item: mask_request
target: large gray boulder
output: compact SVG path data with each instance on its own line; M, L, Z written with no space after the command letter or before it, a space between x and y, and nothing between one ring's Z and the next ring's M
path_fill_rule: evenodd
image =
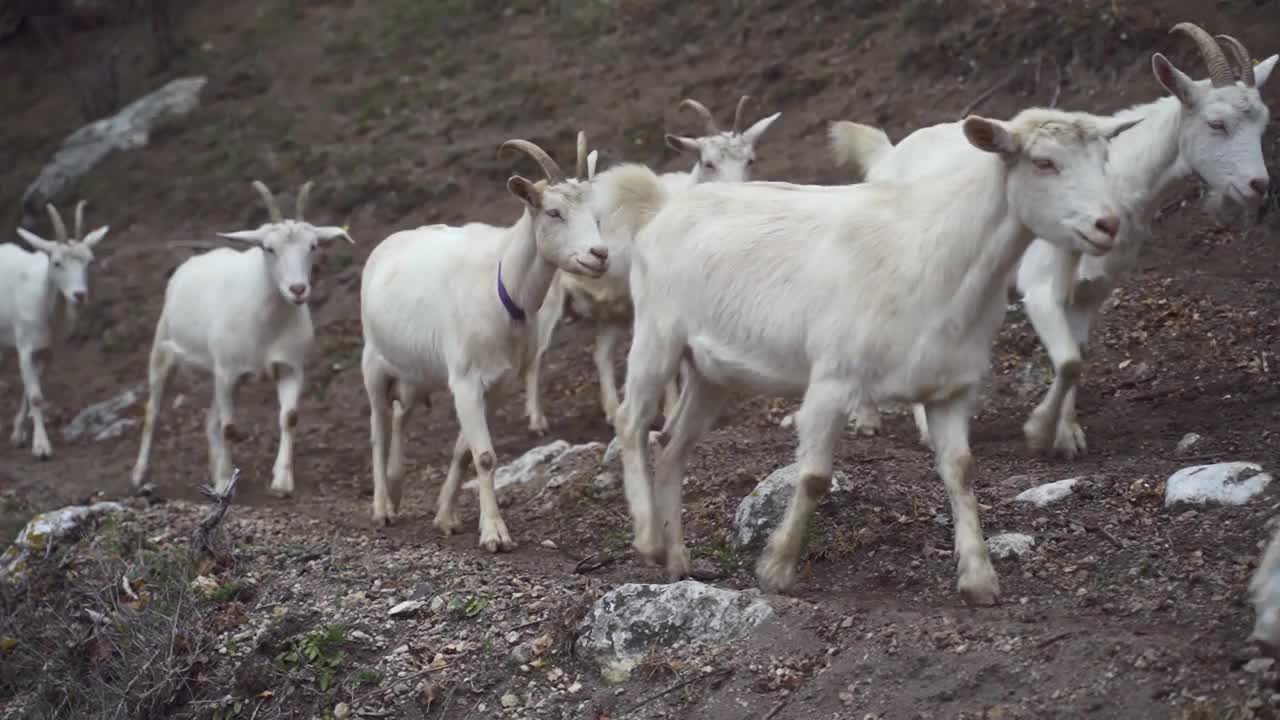
M32 227L46 204L54 201L67 186L88 173L112 152L144 147L155 130L193 111L199 105L199 94L207 82L206 77L192 77L174 80L157 90L131 103L112 116L98 120L77 130L65 139L53 157L22 195L23 225Z
M610 591L597 602L579 625L580 635L576 645L577 653L596 662L606 680L613 682L625 681L633 667L655 648L668 648L680 644L710 645L727 643L744 637L772 615L774 609L754 590L742 592L715 587L691 579L670 584L627 584Z

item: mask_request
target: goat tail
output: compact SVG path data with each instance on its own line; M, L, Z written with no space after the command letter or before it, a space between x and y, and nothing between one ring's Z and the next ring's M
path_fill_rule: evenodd
M886 156L893 146L885 132L878 128L849 121L832 122L829 128L830 147L834 162L837 166L852 165L860 179L865 178L872 168Z

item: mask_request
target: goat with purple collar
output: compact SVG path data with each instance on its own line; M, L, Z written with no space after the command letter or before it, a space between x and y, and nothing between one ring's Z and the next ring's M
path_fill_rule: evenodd
M578 178L567 178L558 164L538 146L525 140L508 140L500 148L522 151L539 163L547 179L536 183L517 175L508 179L506 188L525 205L523 214L512 226L502 227L475 222L460 226L432 225L392 233L371 252L361 275L361 317L364 340L362 372L370 404L374 523L391 524L398 511L403 487L403 426L418 401L426 402L430 392L448 388L461 426L445 482L440 492L434 524L448 535L461 526L455 508L464 462L469 454L478 474L480 514L479 545L492 552L515 548L499 510L493 485L497 462L486 418L486 407L491 391L502 392L509 381L522 376L536 349L537 315L557 270L598 278L608 269L608 253L600 234L592 199L593 186L586 178L587 157L578 154Z

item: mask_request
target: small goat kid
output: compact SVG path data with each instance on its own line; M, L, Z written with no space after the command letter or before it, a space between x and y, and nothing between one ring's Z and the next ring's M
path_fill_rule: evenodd
M285 219L269 189L257 179L251 184L268 209L269 221L256 229L217 234L224 238L250 245L246 250L219 248L187 259L174 271L167 284L163 308L155 330L149 363L149 393L138 457L131 477L134 488L141 488L147 477L155 424L167 384L176 365L196 367L213 375L213 395L206 422L211 479L217 492L230 482L233 471L228 443L243 438L234 421L235 398L241 382L254 376L269 376L275 382L279 405L280 442L270 490L281 497L293 493L293 433L298 421L298 405L304 384L304 363L315 336L309 309L312 265L322 243L341 237L354 244L345 227L313 225L303 217L312 182L304 183L297 196L295 218Z
M370 406L374 523L391 524L398 512L403 486L403 442L399 432L417 402L427 402L429 392L446 388L451 392L460 427L446 479L440 491L434 525L449 535L460 527L455 507L464 461L469 454L477 471L480 503L479 544L493 553L515 547L498 507L494 487L496 460L486 418L486 397L522 375L536 348L537 315L557 270L596 277L608 270L609 256L597 226L591 182L567 178L558 164L536 145L524 140L508 140L499 150L520 150L538 162L548 179L536 183L517 175L508 179L507 189L525 205L521 218L509 228L473 222L459 227L433 225L392 233L370 253L361 276L361 312L364 340L362 371ZM398 418L392 418L393 394L397 408ZM580 155L579 177L586 172Z
M55 342L61 340L74 322L76 308L87 301L89 269L94 259L92 248L106 236L110 227L102 226L82 236L85 201L81 200L75 208L74 236L69 236L60 214L51 203L46 206L55 234L55 241L49 241L21 227L16 232L37 251L29 252L11 243L0 245L0 346L15 348L17 353L23 389L11 436L12 445L19 447L30 438L32 454L39 459L51 458L52 450L45 426L46 404L40 382L44 357ZM26 422L29 417L33 429L29 437Z
M1023 299L1025 312L1048 352L1056 374L1052 385L1023 427L1032 450L1052 450L1069 458L1087 450L1085 435L1076 418L1075 399L1083 364L1083 350L1105 300L1136 265L1142 246L1152 235L1151 220L1179 179L1195 175L1207 185L1207 206L1216 212L1226 199L1248 208L1257 207L1267 192L1269 181L1260 142L1270 115L1259 93L1278 62L1275 54L1255 66L1243 45L1231 36L1219 35L1220 47L1206 31L1190 23L1180 23L1171 30L1187 34L1196 44L1211 73L1209 80L1194 81L1158 52L1152 56L1153 74L1172 95L1116 113L1117 119L1142 119L1141 127L1120 137L1112 146L1106 171L1123 219L1115 250L1102 257L1086 257L1038 239L1030 245L1011 279ZM866 180L889 179L908 181L912 175L929 172L930 156L894 148L880 130L842 121L831 126L833 149L837 162L851 162L867 170ZM860 433L873 434L881 422L874 405L854 409ZM928 424L920 405L913 408L922 443L929 444Z
M765 183L705 185L670 199L637 238L630 277L636 322L617 428L622 444L626 494L635 525L635 547L645 558L664 564L673 580L688 574L681 519L681 481L691 449L735 391L804 396L797 418L800 476L797 490L756 569L764 588L783 591L793 583L805 524L830 483L834 445L849 409L860 399L924 402L937 434L937 467L951 499L960 592L971 603L990 604L1000 592L979 524L967 428L978 386L989 371L991 344L1004 312L1005 278L1034 236L1093 255L1108 252L1119 224L1103 172L1108 140L1139 121L1029 108L1007 122L975 117L918 131L905 142L946 145L963 136L972 147L940 159L934 176L914 183L875 183L830 187ZM646 438L663 386L683 364L688 378L650 489ZM796 252L797 237L805 237L805 252Z
M751 96L743 95L738 102L731 131L722 131L705 105L686 97L677 108L691 108L703 119L706 135L696 138L666 134L666 144L678 152L698 155L698 162L691 171L660 174L661 187L653 189L640 165L619 166L629 169L605 172L600 182L629 188L630 202L614 207L618 221L604 234L611 251L612 264L608 275L595 280L558 273L539 317L540 331L537 355L526 373L526 413L531 431L543 434L550 428L541 404L540 372L555 327L565 314L565 299L578 315L587 316L595 327L596 339L593 355L599 380L602 409L608 423L613 424L619 402L612 361L616 345L631 325L627 254L641 226L634 223L648 221L667 194L678 193L705 182L748 182L756 159L755 144L781 113L774 113L741 132L742 113ZM674 380L667 388L664 409L668 417L675 409L678 387ZM623 212L626 205L635 205L635 213ZM615 192L605 192L603 197L616 198Z

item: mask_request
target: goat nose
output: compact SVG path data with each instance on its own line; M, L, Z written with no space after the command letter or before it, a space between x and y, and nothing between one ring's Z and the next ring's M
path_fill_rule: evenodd
M293 284L289 286L290 292L294 295L300 297L305 294L307 290L307 285L298 283L300 284Z
M601 260L607 260L609 254L607 248L598 246L590 248L590 254Z
M1119 219L1113 215L1109 215L1098 219L1095 223L1095 227L1105 233L1109 236L1114 238L1118 233L1120 225Z
M73 297L76 303L83 303L86 298L86 291L73 291Z
M1267 193L1269 186L1269 179L1264 177L1250 179L1249 186L1261 196Z

